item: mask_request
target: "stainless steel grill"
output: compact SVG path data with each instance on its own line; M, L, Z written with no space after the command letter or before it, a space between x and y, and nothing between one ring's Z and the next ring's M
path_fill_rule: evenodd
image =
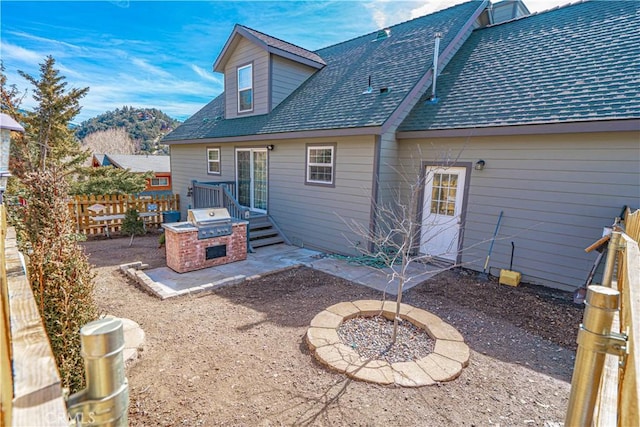
M187 221L198 229L198 239L203 239L228 235L232 234L232 223L230 215L226 208L204 208L200 209L194 209L188 210Z

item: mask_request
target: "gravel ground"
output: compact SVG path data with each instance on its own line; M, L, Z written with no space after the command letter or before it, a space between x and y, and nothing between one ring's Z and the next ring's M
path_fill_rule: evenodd
M163 249L157 249L157 236L135 237L132 248L127 247L129 238L92 240L83 244L96 271L96 297L102 312L138 321L148 337L139 359L126 369L130 390L129 422L131 426L274 426L278 425L357 426L500 426L556 425L564 420L575 354L575 340L583 309L571 303L572 295L524 285L514 289L494 282L478 283L477 276L462 270L446 272L406 292L402 301L436 314L461 332L471 350L470 364L455 381L414 389L363 383L328 370L316 362L303 339L312 317L337 302L382 298L379 292L311 269L299 268L219 289L215 293L160 301L126 280L117 270L118 264L140 261L156 268L165 264Z
M417 360L425 357L433 351L435 342L425 331L408 322L399 322L397 331L396 342L391 344L393 333L393 322L382 316L358 317L344 321L337 331L343 343L349 346L365 359L380 359L392 363Z

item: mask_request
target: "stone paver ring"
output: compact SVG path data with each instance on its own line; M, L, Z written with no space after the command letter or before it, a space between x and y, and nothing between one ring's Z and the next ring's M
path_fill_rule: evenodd
M401 318L426 331L431 338L436 341L433 352L419 360L392 363L377 359L364 359L353 349L341 342L337 330L344 321L357 317L369 317L382 314L386 318L391 320L395 317L396 303L390 301L360 300L352 302L342 302L329 307L314 317L306 334L306 340L316 359L325 366L355 379L378 384L394 384L406 387L418 387L452 380L458 377L468 364L470 351L461 334L453 327L434 314L402 303L399 314Z

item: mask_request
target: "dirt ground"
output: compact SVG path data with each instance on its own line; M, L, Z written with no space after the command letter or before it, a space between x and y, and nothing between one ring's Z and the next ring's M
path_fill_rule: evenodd
M404 302L431 311L460 330L471 349L470 364L455 381L416 389L374 385L350 380L319 365L311 355L303 338L313 316L335 302L381 298L380 292L307 268L290 270L200 296L190 296L160 301L129 282L116 270L119 264L141 260L153 267L164 266L164 250L158 248L157 235L137 237L128 249L129 238L99 239L83 243L96 270L96 297L103 313L136 320L145 331L147 342L139 358L126 369L130 387L129 423L133 426L208 426L215 425L256 426L292 425L415 426L557 425L564 421L575 354L575 339L583 308L573 305L570 294L524 285L514 289L494 282L478 283L476 275L464 270L448 271L406 292Z

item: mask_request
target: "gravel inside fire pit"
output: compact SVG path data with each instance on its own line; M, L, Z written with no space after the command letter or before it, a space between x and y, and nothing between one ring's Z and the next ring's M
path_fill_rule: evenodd
M374 316L372 317L358 317L344 321L337 330L338 335L344 344L355 350L359 355L366 359L372 359L383 360L392 363L416 360L425 357L433 351L435 342L426 332L407 321L400 321L395 344L390 345L393 331L393 321L389 320L382 316Z

